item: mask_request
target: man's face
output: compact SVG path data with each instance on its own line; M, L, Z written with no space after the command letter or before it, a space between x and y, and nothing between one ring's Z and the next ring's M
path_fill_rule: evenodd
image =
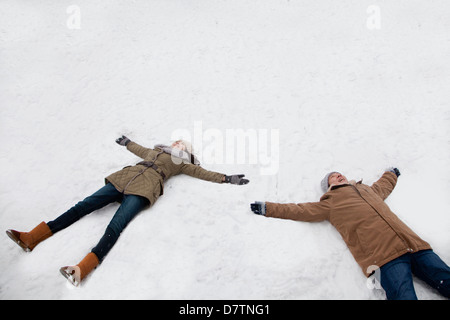
M340 173L333 173L333 174L329 176L328 180L329 186L336 185L348 184L348 182L347 178Z

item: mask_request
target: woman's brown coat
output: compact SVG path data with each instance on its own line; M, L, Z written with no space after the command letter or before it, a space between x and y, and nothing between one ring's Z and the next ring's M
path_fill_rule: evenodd
M127 149L145 161L153 162L158 167L158 171L150 167L147 167L141 164L126 167L121 170L110 175L105 179L106 183L112 183L118 191L127 194L138 195L147 198L153 205L159 196L163 194L163 189L164 181L175 175L182 174L186 174L201 179L214 182L221 183L224 174L214 172L206 170L199 166L189 163L182 162L181 159L173 159L178 161L173 161L172 156L163 152L158 148L152 149L143 147L134 142L128 142ZM161 171L165 176L165 180L160 173Z
M399 219L389 208L384 201L396 186L397 176L391 172L385 172L381 178L370 187L359 182L353 185L349 184L334 186L322 196L319 202L298 204L281 204L266 202L266 216L310 222L328 220L337 229L364 273L368 276L377 268L394 259L406 253L427 249L431 249L430 245L423 240Z

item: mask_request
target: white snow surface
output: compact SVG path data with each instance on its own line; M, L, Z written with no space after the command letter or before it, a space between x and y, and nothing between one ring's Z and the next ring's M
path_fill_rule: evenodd
M142 212L129 224L108 256L80 287L73 288L59 273L59 267L78 263L99 240L119 204L112 204L91 214L37 246L32 253L25 253L4 234L0 238L0 299L385 299L384 290L368 288L366 279L337 231L327 222L307 223L261 217L251 213L249 204L255 200L285 203L319 201L321 178L328 172L336 169L352 179L363 178L366 185L375 182L388 167L397 166L403 173L387 202L391 209L420 236L429 242L442 259L450 264L450 104L450 2L445 0L427 1L238 0L34 1L1 0L0 5L0 181L0 225L3 232L10 228L27 232L42 221L51 221L104 184L104 176L141 160L113 141L122 134L145 146L171 142L172 133L181 129L193 131L195 123L201 122L203 131L212 129L225 134L227 129L260 130L278 129L280 154L277 173L262 176L258 163L205 163L204 168L228 174L245 173L251 182L245 186L211 183L181 175L167 181L164 194L151 208ZM426 284L415 277L415 286L419 299L443 299ZM380 10L380 29L366 27L373 4ZM80 10L80 29L69 28L67 22L74 11L66 10L73 4Z

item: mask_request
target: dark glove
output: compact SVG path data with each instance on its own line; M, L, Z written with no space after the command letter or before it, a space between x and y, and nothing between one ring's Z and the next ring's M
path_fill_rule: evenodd
M388 169L385 171L389 171L395 173L398 178L400 176L400 172L398 168L397 168L392 167Z
M245 179L241 179L246 175L242 174L237 175L225 176L225 182L228 183L240 185L243 185L249 183L249 180Z
M265 202L261 202L257 201L254 203L250 204L251 209L255 214L264 215L266 214L266 206Z
M131 140L125 136L123 134L121 138L116 139L116 143L118 143L118 144L123 146L127 146L127 145Z

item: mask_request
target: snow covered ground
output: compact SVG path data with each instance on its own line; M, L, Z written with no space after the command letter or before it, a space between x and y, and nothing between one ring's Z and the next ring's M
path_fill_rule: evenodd
M102 186L104 176L140 160L113 141L122 133L144 146L170 142L172 135L182 129L193 134L201 124L200 152L213 145L207 132L220 133L226 145L226 130L248 130L253 133L269 133L278 130L279 138L268 145L280 148L273 174L261 174L262 162L204 163L205 168L229 174L244 172L251 182L245 186L212 184L181 175L167 181L165 193L151 209L143 212L129 225L101 266L79 288L70 287L58 271L61 266L75 264L96 244L118 206L114 204L88 216L39 245L31 254L24 252L4 235L0 237L0 299L386 299L383 290L369 289L366 280L337 231L328 223L306 223L264 218L253 214L248 207L252 201L296 202L317 201L321 197L319 182L329 170L339 170L349 177L371 184L390 166L397 166L402 173L394 193L386 200L393 211L432 246L445 262L450 263L450 90L450 3L446 1L365 1L235 0L37 1L0 0L0 229L29 230L42 221L50 221ZM419 299L442 299L423 282L415 279Z

